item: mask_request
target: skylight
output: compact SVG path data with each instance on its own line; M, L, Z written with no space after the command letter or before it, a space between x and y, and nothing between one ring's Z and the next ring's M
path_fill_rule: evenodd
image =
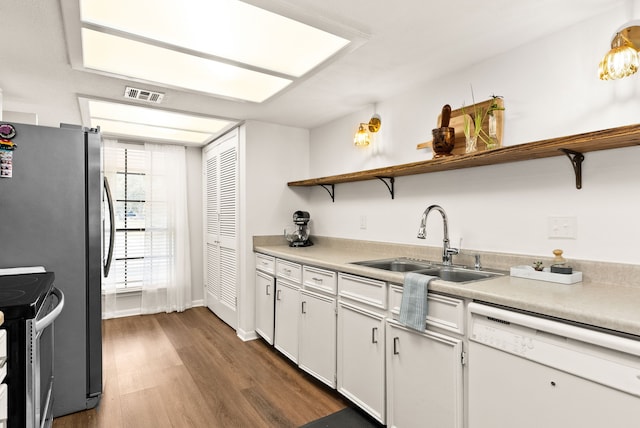
M347 39L237 0L80 0L82 28L83 61L86 68L130 78L242 100L261 103L318 66L350 43Z
M143 141L149 141L179 143L190 145L203 145L214 139L218 134L232 127L237 122L215 118L178 113L159 109L105 101L88 99L80 97L80 101L82 113L89 118L90 126L94 128L100 127L101 133L106 136L134 138L138 137Z

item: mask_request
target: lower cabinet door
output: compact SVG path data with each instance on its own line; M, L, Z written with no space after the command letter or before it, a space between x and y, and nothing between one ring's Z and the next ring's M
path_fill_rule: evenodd
M276 283L275 322L274 345L280 352L296 363L298 362L298 339L299 327L298 329L299 317L300 291L298 286L289 283L284 280L279 279Z
M336 386L336 299L306 291L301 291L300 322L299 367L334 389Z
M255 289L256 309L255 308L256 324L256 332L270 344L273 345L274 329L274 299L276 291L275 288L275 278L263 272L256 271Z
M388 427L405 428L423 426L461 428L463 424L463 389L462 340L432 332L423 333L408 329L393 321L387 320L387 387Z
M385 424L385 342L384 315L341 301L338 304L338 341L337 350L338 362L337 371L338 391L380 422Z

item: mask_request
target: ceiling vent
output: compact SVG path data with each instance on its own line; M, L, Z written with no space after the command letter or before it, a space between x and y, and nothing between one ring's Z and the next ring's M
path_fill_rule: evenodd
M125 87L124 98L144 101L158 104L162 102L165 93L156 92L143 89L136 88L130 87Z

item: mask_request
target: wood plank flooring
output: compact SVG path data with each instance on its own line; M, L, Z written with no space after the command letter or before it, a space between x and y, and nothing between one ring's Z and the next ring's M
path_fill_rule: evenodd
M220 320L206 308L198 307L180 313L160 314L103 320L104 395L98 408L54 419L53 428L118 427L128 428L195 427L239 427L297 427L346 407L348 403L337 393L298 369L262 340L243 342L236 335L235 331Z

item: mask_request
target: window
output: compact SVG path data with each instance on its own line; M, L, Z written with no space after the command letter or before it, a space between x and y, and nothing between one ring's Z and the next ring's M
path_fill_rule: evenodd
M145 152L141 146L131 145L120 145L116 147L105 149L105 175L109 178L113 196L115 216L115 232L112 281L115 285L117 291L138 289L142 286L144 262L145 242L146 183L145 185L146 167Z

